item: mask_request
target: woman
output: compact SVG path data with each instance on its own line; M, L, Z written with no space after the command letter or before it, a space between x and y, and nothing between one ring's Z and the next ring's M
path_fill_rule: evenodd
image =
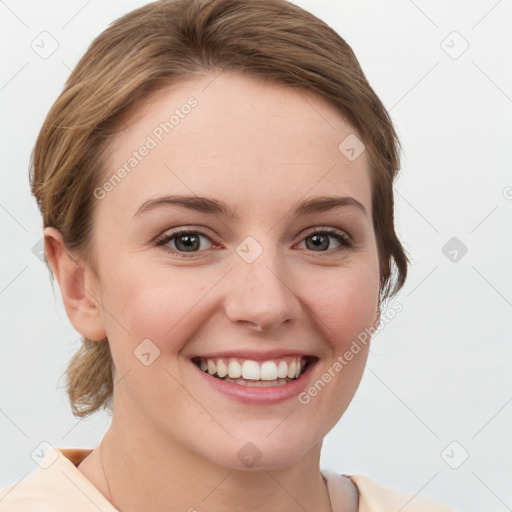
M43 217L46 259L59 284L69 320L83 336L83 345L67 369L69 395L75 416L83 417L105 407L113 413L111 427L94 450L49 448L37 472L0 493L1 511L56 510L190 510L370 511L387 510L448 511L443 505L378 486L366 477L331 474L318 469L322 440L347 408L359 384L368 352L368 341L360 335L378 326L381 308L405 283L408 261L393 226L393 182L399 167L397 138L385 109L367 82L351 49L331 28L300 8L282 0L165 0L148 5L121 18L97 38L77 66L46 119L34 149L31 185Z

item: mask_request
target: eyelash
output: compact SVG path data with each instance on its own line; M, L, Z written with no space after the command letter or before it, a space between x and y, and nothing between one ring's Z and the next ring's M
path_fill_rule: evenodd
M175 250L170 247L166 247L165 244L181 235L194 234L202 236L206 238L211 242L214 243L210 236L200 230L196 229L185 228L177 231L165 234L155 241L155 246L161 246L166 252L185 258L193 257L205 251L192 251L188 252ZM317 227L306 233L300 242L313 235L327 235L335 239L341 245L333 250L336 252L339 251L349 251L354 245L354 243L350 236L341 231L332 228L324 227ZM317 251L309 250L312 252L321 254L323 253L332 254L332 250L324 251Z

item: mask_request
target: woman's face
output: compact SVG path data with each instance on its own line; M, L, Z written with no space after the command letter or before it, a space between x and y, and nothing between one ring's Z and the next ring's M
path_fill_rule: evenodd
M104 186L96 190L93 245L98 261L98 277L93 294L101 306L100 321L108 337L116 369L113 424L138 441L161 440L223 466L275 468L287 466L319 447L323 438L343 414L354 394L364 369L368 348L357 336L378 322L379 263L372 219L369 165L366 152L361 153L352 129L332 106L313 95L230 72L194 80L157 93L124 124L124 129L111 143ZM306 366L298 380L283 376L296 375L297 366Z

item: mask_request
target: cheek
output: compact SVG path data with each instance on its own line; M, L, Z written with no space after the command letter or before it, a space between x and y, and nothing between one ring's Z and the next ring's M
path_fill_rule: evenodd
M181 347L185 338L202 324L195 318L199 312L204 315L204 298L218 279L214 276L191 270L190 272L172 272L161 269L157 272L142 266L136 270L118 270L118 278L113 278L107 288L109 292L103 299L106 305L109 339L124 352L131 353L144 339L150 339L163 352L177 352ZM132 351L125 351L128 344Z
M139 324L142 318L151 318L152 322L144 327L154 326L154 319L166 320L170 324L178 308L186 302L186 292L180 282L179 276L172 275L170 271L168 275L163 269L157 270L141 264L137 266L132 265L128 268L119 271L119 276L110 288L114 299L117 303L116 307L123 318L137 330L145 326ZM177 296L182 296L183 300L177 300ZM163 311L167 311L165 315L161 315Z
M309 306L314 314L312 315L330 348L330 353L326 358L317 379L311 382L310 386L300 398L302 404L307 404L305 411L323 418L323 432L326 433L335 425L349 405L359 385L366 363L370 345L372 327L376 321L379 293L378 273L373 273L373 266L361 266L357 269L338 269L335 278L318 279L309 281L310 289L315 291L309 294Z
M378 274L374 274L370 268L362 268L357 270L340 269L336 274L320 279L313 279L304 285L312 291L307 294L309 306L328 340L337 353L344 351L358 335L373 325L377 317L379 290Z

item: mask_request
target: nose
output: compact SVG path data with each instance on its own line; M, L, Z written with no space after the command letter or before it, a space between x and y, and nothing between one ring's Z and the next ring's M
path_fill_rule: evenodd
M294 290L288 274L282 271L283 267L278 260L277 255L269 255L270 251L265 251L254 261L249 263L236 256L235 268L230 273L230 279L225 301L225 311L228 318L233 322L245 325L250 328L257 331L274 331L286 322L290 323L297 318L300 307L300 302Z

